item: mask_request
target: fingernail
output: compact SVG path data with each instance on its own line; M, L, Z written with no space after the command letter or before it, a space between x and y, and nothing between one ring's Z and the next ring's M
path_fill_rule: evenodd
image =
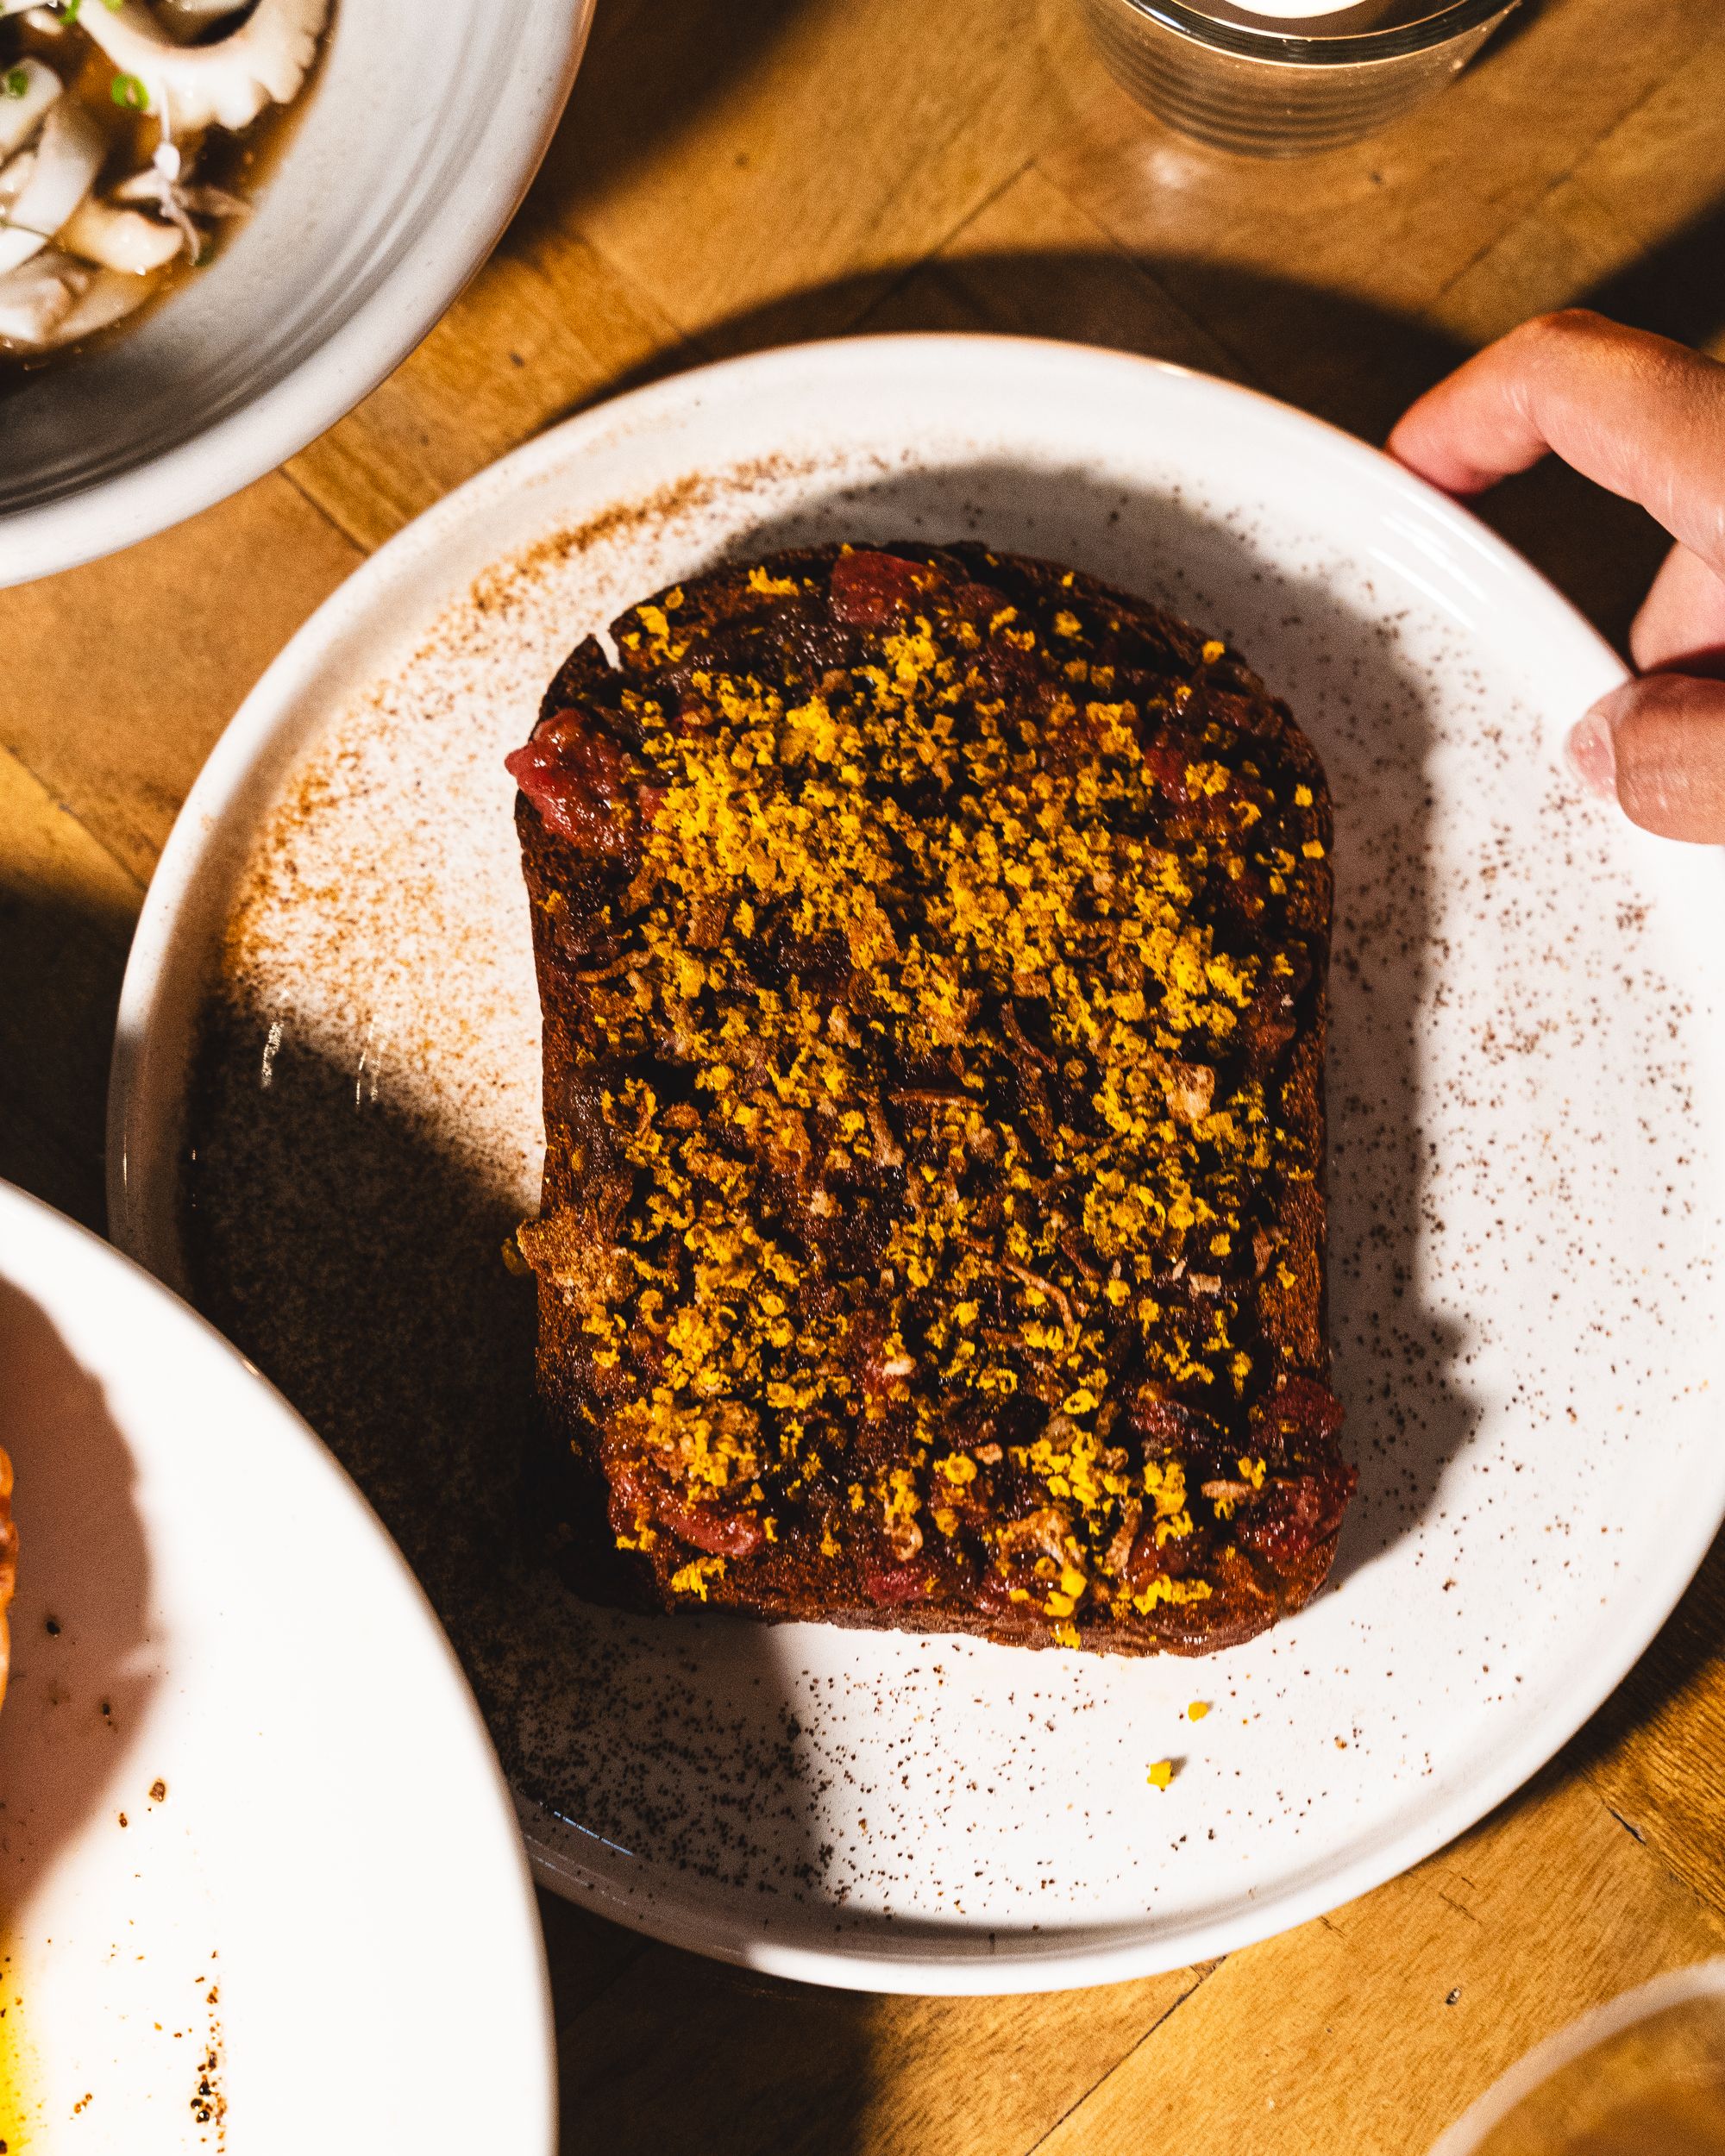
M1609 723L1599 711L1590 711L1571 731L1565 745L1570 763L1585 787L1602 799L1616 800L1616 763L1613 734Z

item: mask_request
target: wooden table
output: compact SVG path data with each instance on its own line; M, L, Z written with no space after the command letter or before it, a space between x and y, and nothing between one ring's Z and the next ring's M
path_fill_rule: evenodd
M279 472L182 529L98 566L0 597L0 1171L89 1221L101 1221L103 1100L114 1005L133 919L179 802L240 698L292 630L377 545L454 484L551 421L631 383L718 354L848 330L962 327L1039 333L1153 352L1252 382L1377 439L1410 395L1462 354L1536 310L1582 300L1695 342L1725 345L1725 20L1717 0L1536 0L1442 100L1375 142L1291 168L1221 160L1150 123L1107 82L1062 0L604 0L589 59L543 174L491 265L421 350L354 414ZM1101 1991L993 2002L877 2000L793 1989L707 1965L546 1902L569 2151L1020 2156L1416 2152L1518 2053L1583 2008L1655 1971L1725 1950L1725 1555L1717 1548L1665 1632L1622 1689L1545 1775L1454 1847L1332 1917L1221 1962ZM1488 513L1609 632L1620 637L1662 542L1647 518L1549 469L1502 492ZM450 1970L455 2026L462 1988L485 1972Z

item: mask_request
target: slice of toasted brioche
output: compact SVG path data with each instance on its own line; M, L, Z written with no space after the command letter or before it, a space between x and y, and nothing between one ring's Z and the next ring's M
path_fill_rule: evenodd
M1288 711L1222 642L1077 573L969 546L808 550L720 568L630 609L614 626L618 667L590 639L560 672L533 740L511 757L544 1016L546 1161L543 1213L518 1239L540 1284L540 1387L638 1601L1134 1652L1201 1652L1249 1637L1308 1599L1326 1576L1355 1476L1339 1451L1324 1327L1323 1073L1333 819L1320 761Z

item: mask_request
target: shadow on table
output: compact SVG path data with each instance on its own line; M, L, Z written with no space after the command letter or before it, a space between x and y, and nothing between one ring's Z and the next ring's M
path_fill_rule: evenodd
M1344 295L1225 265L1049 249L984 253L919 265L884 294L873 277L837 281L722 321L702 337L707 350L729 357L830 333L974 332L1044 336L1167 359L1257 386L1371 441L1381 441L1409 403L1469 354L1460 343L1427 323ZM1473 504L1480 517L1525 555L1620 647L1670 540L1644 511L1549 460ZM1699 345L1725 330L1725 287L1712 272L1725 248L1725 204L1697 219L1640 261L1584 296L1586 304L1623 321ZM606 398L681 370L689 354L672 351L606 385ZM547 429L586 406L585 399L548 417ZM1228 343L1199 322L1229 324Z
M605 0L598 10L572 103L519 216L528 235L543 224L565 229L599 188L615 189L638 166L665 155L671 139L693 130L704 111L768 57L809 6L807 0ZM731 160L737 169L747 169L750 154L739 144ZM699 248L701 236L692 217L685 244Z
M618 1932L565 1903L541 1896L559 2026L564 2153L573 2156L602 2149L615 2156L855 2156L881 2145L869 2122L889 2065L878 2046L879 2002L865 1995L774 1981ZM927 2002L920 2012L931 2021L963 2015L967 2002ZM944 2087L942 2110L963 2117L966 2097L963 2085ZM922 2061L905 2056L895 2064L913 2072Z
M1725 1532L1709 1550L1682 1600L1650 1647L1613 1695L1570 1743L1562 1756L1566 1764L1582 1771L1597 1766L1637 1733L1647 1731L1686 1695L1697 1695L1705 1683L1716 1699L1725 1669ZM1721 1847L1717 1831L1716 1708L1705 1726L1707 1750L1716 1757L1698 1760L1696 1790L1712 1792L1711 1818L1705 1800L1693 1805L1697 1826L1705 1826L1708 1863L1716 1868ZM1680 1756L1697 1732L1672 1731L1664 1741L1668 1759Z
M674 155L678 138L697 136L705 121L751 73L771 66L775 49L794 35L800 16L821 11L807 0L609 0L598 12L573 101L521 213L524 231L579 222L596 199L620 196L639 167ZM923 78L944 78L957 95L982 93L1003 64L1003 48L1038 47L1044 73L1070 52L1084 53L1082 93L1121 98L1082 30L1079 0L1000 0L1007 28L985 27L980 9L951 15L950 42L941 43L939 12L898 22L880 74L880 96L904 102L906 71L918 71L917 90L926 103ZM786 110L748 116L762 132L770 157L774 129L820 125L824 101L853 117L854 80L815 78L785 85ZM1552 0L1521 0L1472 65L1477 71L1516 44L1547 10ZM747 173L754 152L739 138L725 159L712 143L702 176L710 182L727 164ZM1209 155L1148 115L1141 115L1146 141L1172 141L1200 155ZM1237 161L1217 153L1217 172L1225 176ZM698 248L701 239L692 218L684 243ZM843 163L834 164L834 186L844 185ZM868 158L874 146L865 140L856 154Z
M1471 64L1474 68L1483 65L1527 34L1549 9L1552 0L1520 0L1508 17L1495 31L1478 59Z
M72 893L36 888L31 873L36 863L0 859L0 1179L14 1182L98 1230L104 1219L103 1137L108 1069L130 925L110 909L79 905Z
M856 332L968 331L1045 336L1164 358L1258 387L1375 442L1417 396L1468 356L1468 348L1431 323L1342 293L1221 262L1043 248L960 254L917 266L883 295L874 279L844 280L722 321L702 341L724 356L762 349L840 324ZM1529 557L1606 635L1620 643L1670 540L1647 513L1550 459L1472 504L1484 520ZM1578 297L1578 304L1690 344L1706 344L1725 332L1725 286L1716 273L1725 251L1725 201L1697 216L1632 265ZM668 369L655 367L613 385L622 391Z

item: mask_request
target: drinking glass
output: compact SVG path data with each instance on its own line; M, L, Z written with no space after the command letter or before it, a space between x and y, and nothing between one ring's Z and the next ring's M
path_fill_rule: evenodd
M1518 0L1370 0L1289 22L1226 0L1083 0L1094 36L1110 72L1140 103L1184 132L1226 151L1265 156L1294 156L1327 149L1370 134L1433 92L1458 72Z
M1657 1980L1590 2014L1528 2055L1439 2140L1429 2156L1725 2156L1725 1961L1716 1961Z

